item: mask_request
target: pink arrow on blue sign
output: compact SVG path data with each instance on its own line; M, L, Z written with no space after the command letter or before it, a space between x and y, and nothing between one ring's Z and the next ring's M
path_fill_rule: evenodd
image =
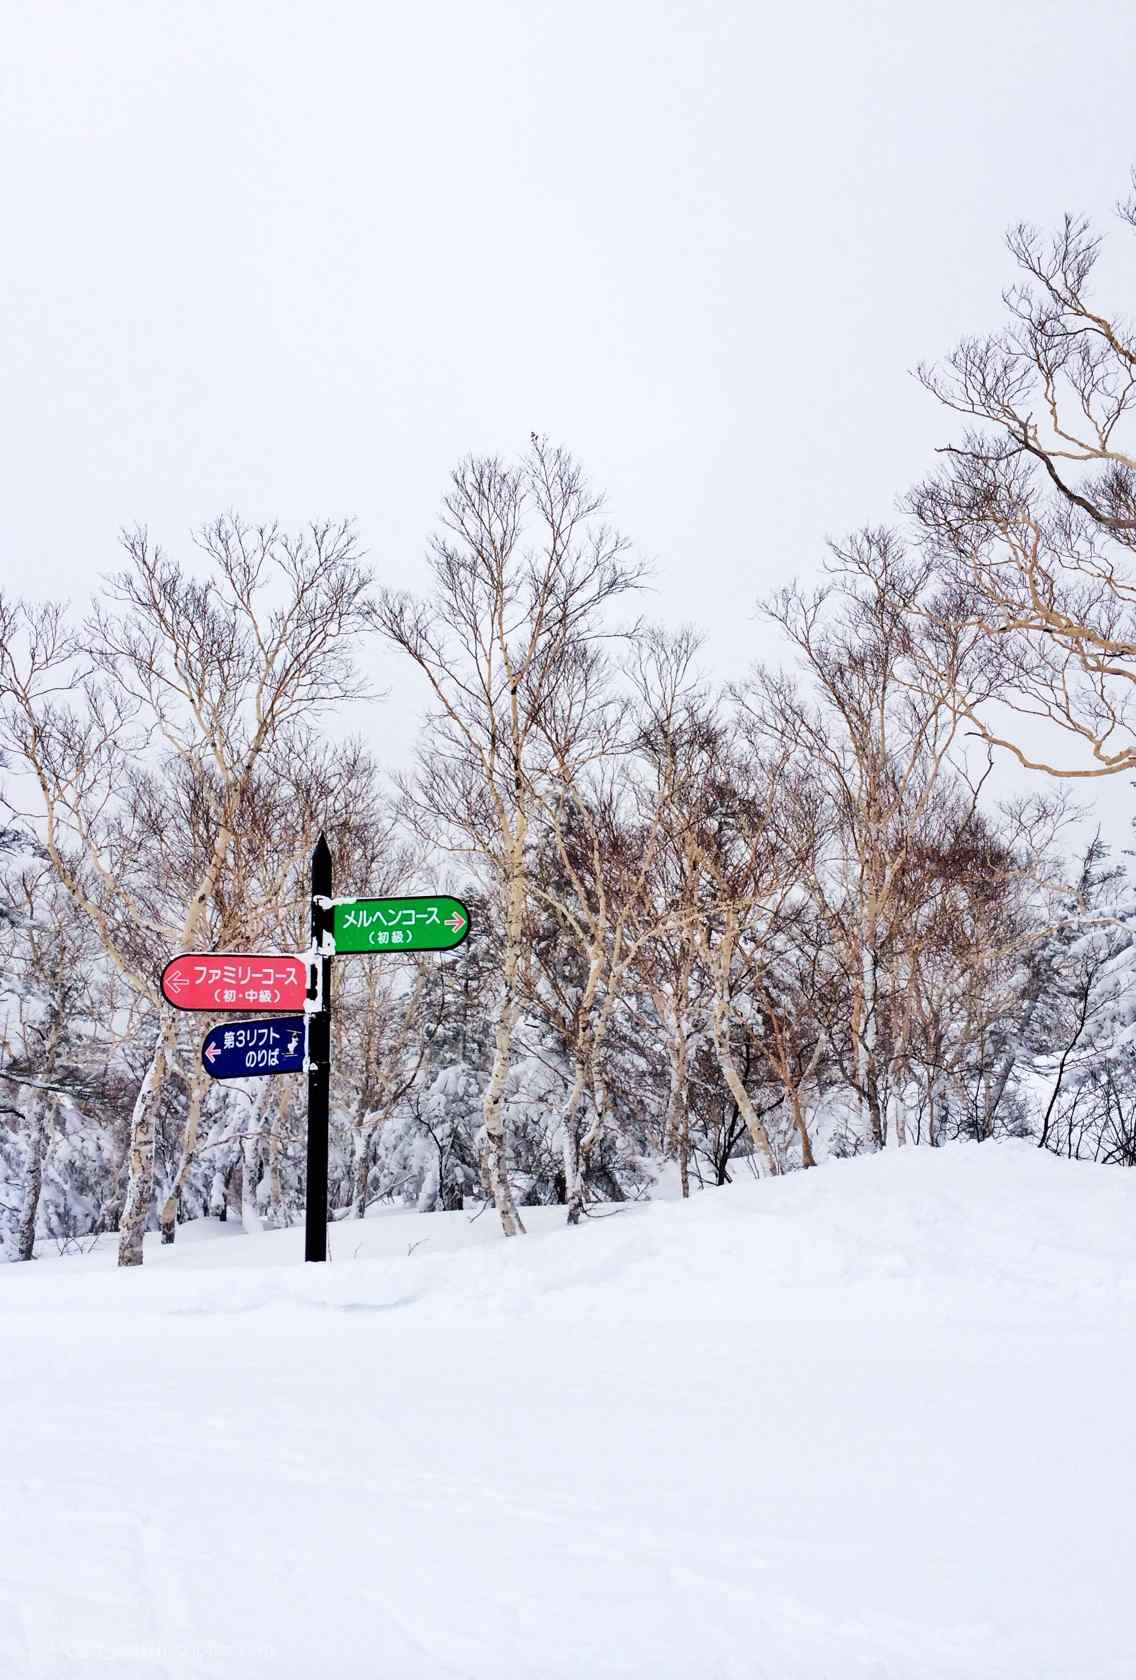
M253 1077L302 1071L306 1052L306 1017L301 1015L274 1018L270 1020L248 1020L227 1023L214 1028L206 1035L202 1048L202 1063L212 1078L223 1079Z

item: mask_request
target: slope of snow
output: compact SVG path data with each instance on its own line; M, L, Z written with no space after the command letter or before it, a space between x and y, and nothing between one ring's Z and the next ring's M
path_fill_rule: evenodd
M690 1205L642 1204L567 1231L557 1210L538 1210L529 1237L507 1244L486 1217L394 1215L332 1228L333 1265L304 1268L299 1230L246 1237L220 1226L185 1227L173 1249L149 1248L143 1272L114 1271L112 1250L0 1270L0 1676L13 1680L210 1680L224 1676L386 1680L648 1676L655 1680L939 1679L1118 1680L1133 1673L1128 1608L1136 1499L1136 1175L1055 1160L1021 1144L897 1152L698 1196Z

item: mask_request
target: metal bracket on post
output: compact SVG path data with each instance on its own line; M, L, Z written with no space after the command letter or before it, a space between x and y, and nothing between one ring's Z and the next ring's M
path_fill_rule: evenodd
M305 1261L326 1261L329 1136L329 1097L331 1042L331 960L335 950L332 934L332 860L325 836L321 832L311 859L311 964L306 1012L308 1025L307 1036L308 1119L306 1175Z

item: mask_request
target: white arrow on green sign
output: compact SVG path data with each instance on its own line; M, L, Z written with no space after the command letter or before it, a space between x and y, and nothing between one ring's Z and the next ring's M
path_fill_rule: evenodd
M463 942L470 930L470 914L467 906L458 898L441 895L428 897L372 898L336 901L333 906L333 934L336 954L450 950Z

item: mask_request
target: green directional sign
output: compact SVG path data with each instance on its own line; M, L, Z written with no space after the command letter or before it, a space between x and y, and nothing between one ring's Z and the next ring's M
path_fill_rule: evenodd
M366 898L333 902L333 934L336 954L450 950L463 942L470 930L470 914L467 906L457 898L441 895L426 897L386 898Z

